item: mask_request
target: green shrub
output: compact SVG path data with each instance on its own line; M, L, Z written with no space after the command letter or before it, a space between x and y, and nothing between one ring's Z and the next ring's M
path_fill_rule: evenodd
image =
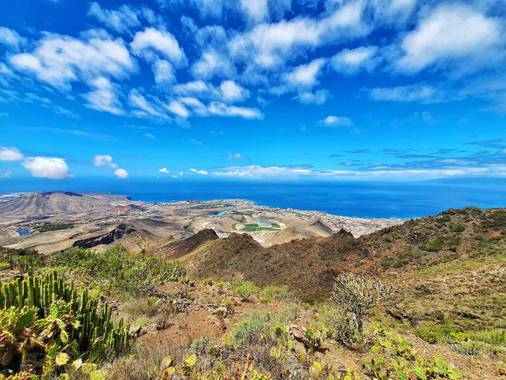
M378 337L375 344L370 351L372 355L364 363L364 369L366 374L371 377L377 379L459 379L462 375L451 368L445 360L438 356L428 359L418 354L413 348L411 343L405 339L395 335L381 326L375 326L375 333Z
M416 326L415 331L415 335L429 343L434 344L442 342L447 342L453 334L455 334L457 331L456 327L452 324L448 322L444 322L443 324L440 324L432 322L421 322Z
M233 329L230 334L231 337L234 343L247 346L256 344L265 337L270 335L270 330L272 319L273 321L271 314L255 311L253 311L246 314L243 318Z
M383 256L380 261L380 263L383 269L387 269L393 266L393 264L395 261L395 259L393 257L389 256Z
M506 347L506 329L490 329L486 330L471 332L469 334L469 338L473 340L483 342L495 346L499 346Z
M240 296L244 301L249 301L252 295L253 295L259 292L260 290L256 285L251 282L247 281L243 282L236 286L234 290L236 294Z
M456 224L452 224L451 229L454 232L461 232L465 231L465 225L462 223L454 223Z
M157 286L169 281L177 281L185 277L185 270L179 262L170 262L164 259L141 253L137 254L128 252L122 246L116 246L103 253L97 253L81 248L73 248L54 254L50 260L53 265L64 267L81 274L81 278L86 282L98 279L104 281L111 290L117 290L129 292L136 294L143 294Z
M444 244L442 240L438 238L428 243L421 248L425 250L425 251L432 252L438 252L442 249Z
M476 342L472 341L465 341L461 342L458 342L454 343L450 346L452 350L458 353L463 355L478 356L482 353L480 344Z
M289 291L287 286L269 286L262 289L260 299L263 302L270 302L274 300L279 301L285 301L293 299L293 295Z

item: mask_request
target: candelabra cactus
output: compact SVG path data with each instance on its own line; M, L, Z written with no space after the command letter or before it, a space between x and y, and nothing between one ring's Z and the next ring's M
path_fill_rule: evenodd
M69 336L78 343L81 352L96 350L108 353L112 353L126 350L128 343L128 334L129 326L125 326L121 319L118 324L113 324L111 309L108 304L90 296L87 289L77 289L72 282L66 282L55 271L45 276L38 276L30 275L23 279L19 278L14 281L0 284L0 309L7 309L12 307L20 309L26 306L33 306L37 308L39 318L47 318L50 314L52 304L58 300L62 300L70 306L75 318L75 322L69 325Z

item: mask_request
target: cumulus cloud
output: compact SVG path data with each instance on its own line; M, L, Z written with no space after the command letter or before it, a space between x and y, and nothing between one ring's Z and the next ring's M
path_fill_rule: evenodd
M162 118L165 116L157 109L158 107L152 104L144 96L140 91L136 89L132 89L129 94L129 103L134 109L134 115L142 117L157 117Z
M286 81L291 85L295 87L310 87L314 86L317 82L318 77L322 68L326 61L321 58L317 58L306 64L300 65L295 68L285 76Z
M190 112L188 110L181 102L177 101L171 101L167 107L168 110L177 116L178 116L184 119L189 117L190 116Z
M163 174L169 174L170 172L170 170L168 168L164 167L162 169L161 167L158 171Z
M69 169L66 163L62 158L50 157L43 157L40 156L36 157L29 157L24 160L22 164L32 175L33 177L42 178L57 179L61 179L65 178L69 176Z
M153 70L155 83L159 84L166 83L171 83L175 82L176 78L175 74L174 69L171 63L165 60L157 59L153 65Z
M133 40L130 45L134 52L138 55L144 55L147 59L152 59L153 55L153 52L160 54L176 65L181 65L186 63L186 57L183 50L174 36L168 32L149 27L142 31L136 33Z
M217 116L230 117L241 117L247 119L259 119L263 118L262 112L255 108L243 107L234 106L230 106L220 102L211 102L208 108L209 114Z
M21 161L24 157L24 156L17 148L13 147L0 147L0 161Z
M308 91L300 92L296 97L300 103L307 104L320 105L325 104L329 97L330 96L329 91L325 90L319 90L312 92L313 91Z
M122 179L127 179L129 175L129 174L126 170L121 168L117 168L114 172L114 174L117 178Z
M119 90L118 86L113 84L108 78L102 76L92 80L90 83L92 91L84 95L89 107L96 110L107 112L118 115L121 115L123 112L121 103L118 98L118 94Z
M231 80L226 80L221 83L220 88L223 100L226 102L234 102L243 100L249 96L249 91L239 85L235 82Z
M223 54L214 49L210 49L203 52L200 58L194 64L191 70L194 77L198 79L209 79L216 76L221 77L233 77L235 74L235 68L232 62Z
M0 27L0 44L1 44L11 49L17 50L18 49L23 45L26 43L26 39L22 37L14 30L4 27Z
M329 42L364 34L369 30L362 21L363 1L352 1L342 6L339 6L327 16L320 19L315 19L307 17L299 17L270 24L264 23L255 26L252 30L234 37L230 42L228 47L234 58L257 66L264 69L273 69L292 59L309 48L315 48Z
M72 37L50 34L39 41L35 50L31 53L24 53L16 54L10 57L10 63L18 70L33 74L40 80L52 86L65 90L70 90L70 82L82 80L89 80L102 76L112 76L118 78L124 77L136 67L122 40L117 40L94 38L84 41Z
M120 179L127 179L129 174L125 169L119 167L118 163L115 163L111 155L103 154L95 155L93 160L93 164L95 167L112 169L114 176Z
M269 14L268 0L257 0L253 1L249 0L240 0L240 6L243 12L247 19L254 23L260 22L268 18Z
M365 47L361 47L353 49L345 49L333 56L330 62L330 66L336 71L346 74L353 74L361 70L372 70L377 63L375 56L378 50L377 46L369 46Z
M407 71L418 71L435 64L439 64L458 59L469 58L468 64L484 65L489 64L491 60L495 61L498 55L504 53L499 47L501 40L502 28L499 20L495 18L490 18L469 6L455 3L453 4L444 4L439 6L425 17L421 19L416 29L408 34L403 40L401 46L403 53L397 63L400 68Z
M322 126L323 125L329 127L349 127L353 126L353 123L351 119L343 116L330 115L321 121Z
M108 155L96 155L94 158L93 163L95 167L106 167L115 169L119 166L117 164L113 162L113 160L112 156Z
M94 18L116 32L122 33L129 32L131 28L138 27L142 24L139 18L139 12L132 7L124 4L115 10L108 10L101 7L99 3L95 2L92 2L88 11L88 15Z

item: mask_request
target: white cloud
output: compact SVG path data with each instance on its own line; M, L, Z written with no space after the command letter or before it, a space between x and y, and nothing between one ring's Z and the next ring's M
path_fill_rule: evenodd
M401 25L405 23L413 13L416 8L417 0L369 0L369 5L373 8L374 14L374 22L380 25L385 24L394 24Z
M158 59L154 61L153 67L154 77L155 83L159 84L164 83L172 83L176 80L175 73L173 67L169 61Z
M238 153L229 153L227 157L227 160L230 161L240 160L244 158L243 157L240 153L236 152Z
M179 101L187 107L191 108L193 112L201 116L205 116L207 113L207 107L198 99L194 97L183 97L178 99Z
M94 158L93 162L94 166L99 167L106 167L114 169L115 169L119 166L117 164L113 162L113 160L112 156L108 155L96 155Z
M138 55L144 55L148 60L153 58L152 52L155 51L164 56L176 65L181 65L186 63L186 56L175 37L170 33L165 31L161 31L151 27L144 29L144 31L136 33L133 40L130 45L134 52Z
M259 119L263 118L263 115L258 109L254 108L230 106L220 102L211 102L208 107L208 111L211 115L227 117L239 117L247 119Z
M221 83L220 88L222 95L223 100L226 102L234 102L243 100L249 96L249 92L235 82L231 80L226 80Z
M277 23L268 24L264 23L256 26L250 31L236 36L230 41L229 46L230 53L234 58L265 69L272 69L294 58L307 48L314 48L340 39L349 38L366 33L368 29L362 21L363 1L352 1L339 7L327 16L320 19L316 19L305 17L297 17L287 21L283 20Z
M489 64L490 60L495 61L498 55L503 54L503 50L500 47L502 30L499 19L489 18L478 11L466 5L455 3L453 4L444 4L439 6L425 17L420 20L418 27L404 38L401 45L403 55L397 63L400 68L409 71L419 71L431 65L442 63L458 59L468 59L466 65L484 65Z
M251 165L249 166L232 166L223 168L212 172L211 175L222 177L235 177L253 179L264 179L307 178L397 178L405 179L409 177L422 179L452 177L453 176L460 176L499 175L506 175L506 165L491 165L484 167L455 167L428 169L411 169L413 168L400 169L387 167L378 167L367 170L319 169L303 166L267 166Z
M121 168L117 168L114 172L114 174L117 178L122 179L127 179L129 175L129 174L126 170Z
M138 27L142 24L139 18L139 14L133 7L124 4L115 10L108 10L101 7L98 2L92 2L87 14L92 17L93 17L114 31L121 33L129 32L131 28Z
M120 79L135 69L135 65L121 39L114 40L94 38L84 41L71 37L50 34L39 41L36 49L31 53L23 53L10 56L10 62L16 69L33 74L40 80L60 89L69 90L71 81L88 80L101 76L112 76Z
M24 160L22 164L26 169L30 171L33 177L55 179L61 179L65 178L69 176L69 169L64 159L52 157L29 157Z
M429 85L421 84L415 84L413 85L392 87L380 88L375 88L368 90L369 96L372 100L383 101L402 102L407 103L412 102L427 103L438 103L458 99L458 95L456 94L452 97L450 97L443 91Z
M0 161L21 161L24 157L24 156L17 148L13 147L0 147Z
M290 73L286 74L285 78L287 82L291 85L295 87L310 87L314 86L317 82L318 77L322 68L326 61L321 58L317 58L306 64L300 65L293 69Z
M159 117L163 118L165 116L161 112L156 109L154 105L149 102L140 92L140 91L136 89L132 89L129 94L129 104L135 109L134 112L137 116L146 117L144 116Z
M158 171L163 174L169 174L170 172L170 170L168 168L164 167L162 169L161 167Z
M362 69L371 70L377 64L377 60L374 59L378 49L376 46L368 46L366 47L361 47L353 49L345 49L333 56L330 62L330 66L336 71L346 74L352 74Z
M300 103L307 104L321 105L325 103L328 100L329 96L329 92L326 90L318 90L314 92L309 91L305 91L298 94L296 98L297 98Z
M191 168L190 171L191 172L195 174L202 175L207 175L209 174L208 171L204 170Z
M26 43L26 39L22 37L14 30L4 27L0 27L0 44L2 44L8 47L16 50Z
M252 22L257 23L267 19L269 15L268 0L257 0L253 1L249 0L240 0L240 6L245 16Z
M209 79L215 76L222 77L233 77L235 74L235 68L231 61L223 54L220 53L213 49L208 50L203 52L198 61L194 63L191 70L194 77L198 79Z
M199 94L199 95L208 93L210 92L210 88L205 82L198 80L200 81L195 81L189 82L182 84L178 84L172 87L175 93L184 94Z
M103 111L118 115L123 114L122 105L118 98L118 86L114 85L108 78L102 76L92 80L90 83L92 91L84 95L89 107L99 111Z
M351 119L343 116L330 115L321 121L322 125L330 127L349 127L353 126L353 123Z
M113 169L113 175L120 179L124 179L128 178L128 173L125 169L121 168L120 168L118 164L114 162L112 156L108 155L96 155L93 160L93 165L96 167L101 167L106 168Z
M171 101L167 107L168 110L174 114L180 117L185 119L189 117L190 116L190 112L188 110L181 102L177 101Z

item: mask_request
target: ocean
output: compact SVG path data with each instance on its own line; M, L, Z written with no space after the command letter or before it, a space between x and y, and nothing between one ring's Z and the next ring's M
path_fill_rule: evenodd
M494 207L506 207L506 179L475 178L427 181L419 182L378 182L374 181L346 182L259 182L245 181L239 182L217 181L213 182L167 181L150 180L138 181L131 179L125 181L96 179L73 179L61 181L15 180L0 180L0 194L21 191L55 191L100 192L128 196L133 200L152 202L165 202L187 200L247 199L262 205L275 207L322 211L337 215L361 217L392 217L409 218L433 215L449 208L458 208L472 206L487 208Z

